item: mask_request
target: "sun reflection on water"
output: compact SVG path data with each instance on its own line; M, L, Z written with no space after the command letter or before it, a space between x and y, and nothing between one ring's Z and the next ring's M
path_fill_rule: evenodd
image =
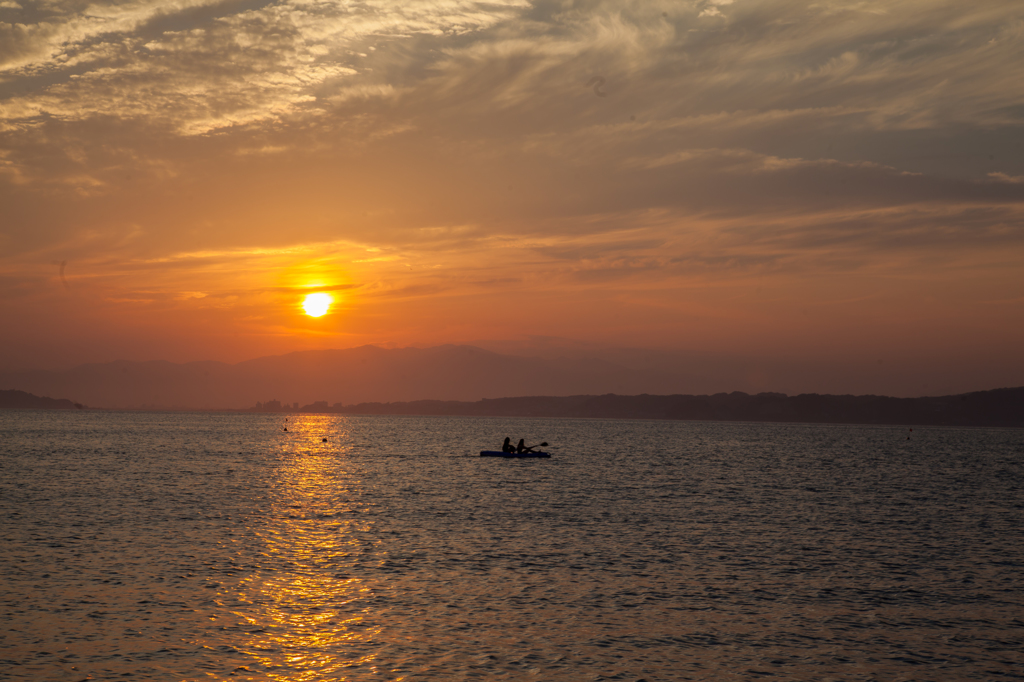
M233 594L221 594L225 602L234 606L232 613L246 624L247 638L235 648L251 657L269 679L284 681L345 680L358 669L364 675L376 659L371 642L382 630L369 616L375 587L355 570L361 557L373 552L376 542L370 535L370 503L361 496L361 483L345 470L345 455L349 448L344 431L339 432L337 420L321 416L291 417L289 432L282 437L276 487L271 488L262 521L250 529L262 545L255 569L237 584Z

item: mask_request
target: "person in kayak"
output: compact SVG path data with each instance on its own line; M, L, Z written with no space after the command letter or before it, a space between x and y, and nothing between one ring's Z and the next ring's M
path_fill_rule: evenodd
M506 437L502 446L502 452L506 453L510 453L515 452L515 447L511 445L509 437Z
M529 453L534 451L532 447L526 447L524 439L520 439L519 444L514 451L520 454L525 453Z

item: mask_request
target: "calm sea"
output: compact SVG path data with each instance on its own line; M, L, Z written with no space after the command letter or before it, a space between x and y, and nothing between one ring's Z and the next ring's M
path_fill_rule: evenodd
M989 680L1024 679L1024 431L999 430L632 421L129 413L0 411L0 680L45 680L557 680ZM497 449L504 436L552 443L552 459L513 461L477 457L479 449Z

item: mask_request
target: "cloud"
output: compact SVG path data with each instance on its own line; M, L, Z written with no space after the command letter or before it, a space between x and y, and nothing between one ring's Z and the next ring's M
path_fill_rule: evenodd
M32 23L0 24L0 73L10 81L41 82L43 86L6 99L0 107L0 121L21 130L43 116L74 121L99 116L145 119L187 135L267 121L322 114L321 99L388 94L394 85L373 82L370 54L396 40L406 40L418 35L455 36L495 24L517 3L447 2L363 3L357 6L293 1L231 12L232 4L141 2L119 5L99 4L55 14ZM347 83L359 74L370 82Z
M699 5L702 9L700 10L699 17L721 17L725 16L720 8L732 4L734 0L708 0Z
M1024 176L1013 176L1000 172L992 172L987 175L995 182L1013 184L1024 184Z
M687 5L650 3L578 3L571 9L548 3L372 3L355 6L298 2L259 5L134 3L65 10L25 22L3 24L8 40L2 68L8 94L0 99L0 125L10 132L5 144L17 150L13 136L63 146L52 134L58 125L82 128L71 134L87 140L87 129L103 119L135 121L139 128L189 136L231 133L249 150L286 147L286 140L252 145L255 136L293 137L314 129L334 135L335 144L355 144L409 130L488 145L506 145L522 135L561 136L588 125L631 137L638 147L664 142L667 135L718 138L712 143L672 139L672 146L745 148L778 156L808 156L765 146L793 146L795 136L868 136L888 131L942 130L951 125L1011 125L1021 99L999 74L1018 48L1024 27L1013 2L993 2L980 9L937 0L908 3L785 3L750 0L738 3L706 2ZM707 9L728 10L726 19L709 23L699 17ZM604 78L603 99L583 85L595 77ZM30 162L20 166L23 178L33 176Z

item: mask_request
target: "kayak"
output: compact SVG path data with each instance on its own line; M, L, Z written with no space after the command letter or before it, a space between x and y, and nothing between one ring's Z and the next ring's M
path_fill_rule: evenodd
M550 458L550 454L545 452L539 452L541 451L519 453L513 452L511 453L499 451L485 451L487 450L479 452L481 457L493 457L516 458Z

